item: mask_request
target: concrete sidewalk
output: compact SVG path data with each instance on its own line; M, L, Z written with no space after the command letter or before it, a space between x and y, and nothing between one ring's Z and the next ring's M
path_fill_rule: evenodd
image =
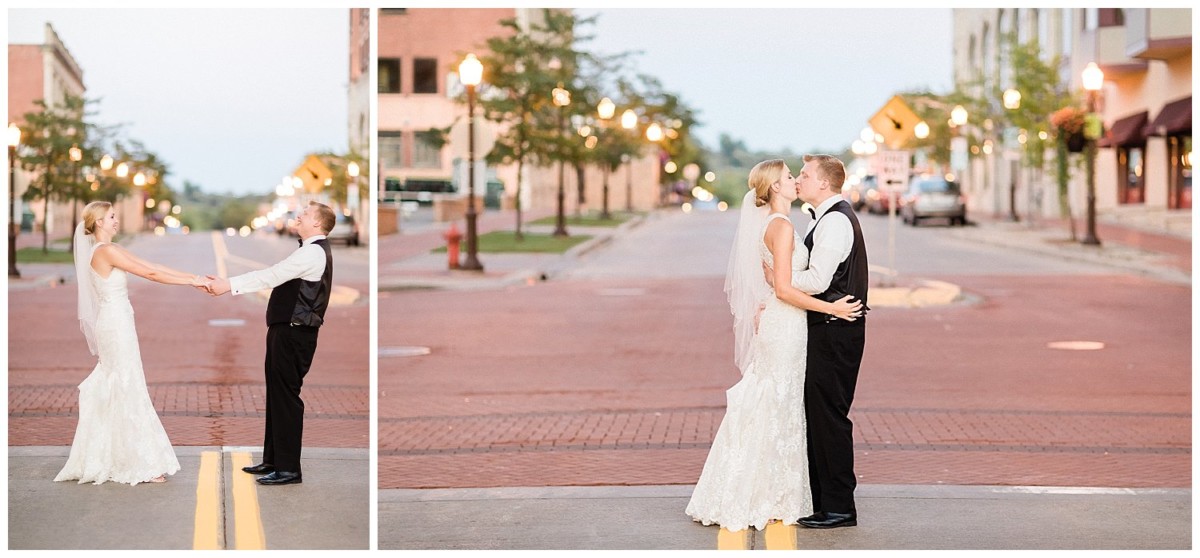
M859 521L858 527L827 530L771 526L765 531L746 532L740 548L765 549L773 531L784 532L782 548L827 550L934 549L1081 549L1138 550L1191 548L1191 489L1141 489L972 486L866 485L857 490ZM684 513L693 486L678 486L573 487L412 490L380 490L379 499L379 549L549 549L572 550L658 549L717 550L719 528L693 522Z
M252 478L236 468L233 457L244 456L257 462L262 448L176 447L181 470L162 484L140 484L133 486L111 483L97 485L52 481L70 453L68 447L9 447L8 489L9 549L193 549L208 531L216 549L252 548L255 541L264 549L369 549L370 505L369 450L309 448L303 450L304 483L271 487L244 482ZM214 454L212 476L206 478L201 463L205 453ZM214 495L212 513L204 513L203 493Z

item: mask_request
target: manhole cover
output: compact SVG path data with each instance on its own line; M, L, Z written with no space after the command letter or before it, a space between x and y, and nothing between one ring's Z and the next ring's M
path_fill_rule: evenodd
M1093 350L1099 350L1105 348L1104 343L1091 341L1061 341L1059 342L1052 342L1048 343L1047 347L1052 349L1084 351Z
M429 347L411 346L404 346L400 347L394 347L380 348L378 351L378 357L382 358L387 357L404 357L428 355L431 352Z
M241 327L245 325L245 320L241 319L213 319L208 321L208 325L214 327Z

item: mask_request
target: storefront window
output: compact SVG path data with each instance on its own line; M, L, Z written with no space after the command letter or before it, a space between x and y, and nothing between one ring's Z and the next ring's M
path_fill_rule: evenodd
M1121 186L1119 194L1120 203L1127 204L1143 203L1144 199L1145 170L1144 165L1144 146L1127 146L1119 149L1119 162L1121 170Z
M1171 207L1179 209L1191 209L1192 169L1192 136L1176 136L1170 144L1174 147L1172 156L1178 164L1178 171L1172 184Z

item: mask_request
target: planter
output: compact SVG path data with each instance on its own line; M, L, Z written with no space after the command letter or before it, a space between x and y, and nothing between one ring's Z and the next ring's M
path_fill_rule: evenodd
M1068 134L1065 141L1069 152L1076 153L1082 153L1086 145L1086 137L1081 133Z

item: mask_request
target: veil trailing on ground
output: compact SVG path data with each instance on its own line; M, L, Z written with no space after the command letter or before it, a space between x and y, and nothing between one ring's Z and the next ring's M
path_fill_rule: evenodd
M73 239L73 250L78 290L78 318L80 322L80 327L87 341L91 354L97 355L97 348L95 334L95 328L97 308L94 284L90 272L92 254L96 244L95 237L84 233L84 223L80 222L76 228Z
M744 375L752 359L752 341L755 334L755 316L761 303L771 292L764 276L759 248L762 241L763 229L769 210L769 206L756 207L756 191L750 190L743 199L737 228L729 260L724 288L727 295L734 321L735 344L734 349L735 363Z

